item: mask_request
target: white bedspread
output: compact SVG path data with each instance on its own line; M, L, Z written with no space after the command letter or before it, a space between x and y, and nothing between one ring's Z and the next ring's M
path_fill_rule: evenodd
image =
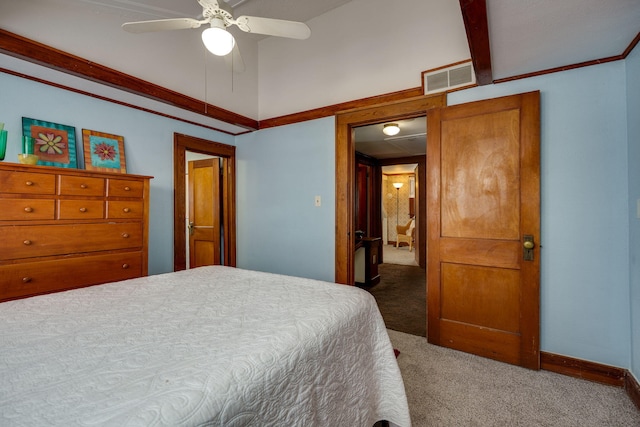
M217 266L154 276L9 302L0 304L0 426L104 426L143 426L162 425L371 427L377 420L385 419L401 427L411 426L404 386L384 324L372 295L357 288L324 282Z

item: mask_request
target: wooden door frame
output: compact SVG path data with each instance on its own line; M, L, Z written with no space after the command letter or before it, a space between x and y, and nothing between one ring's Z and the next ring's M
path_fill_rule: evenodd
M223 202L222 206L224 229L224 265L236 267L236 216L235 151L237 147L174 132L174 151L173 155L174 165L174 271L186 270L186 193L187 189L184 177L186 173L186 151L190 151L223 158L227 170L222 174Z
M364 230L367 237L382 237L382 225L380 205L381 205L381 184L382 174L379 160L361 153L356 153L356 164L370 167L367 185L367 218L368 229ZM382 253L379 257L382 264Z
M355 194L355 153L354 128L361 126L395 120L414 118L426 115L428 110L446 106L446 93L430 96L422 96L361 109L352 110L341 112L336 115L336 206L335 229L335 281L339 283L353 285L354 281L355 220L354 198Z

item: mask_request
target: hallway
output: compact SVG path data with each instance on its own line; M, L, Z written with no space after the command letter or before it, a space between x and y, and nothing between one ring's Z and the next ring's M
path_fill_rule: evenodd
M379 265L380 283L371 287L362 287L374 296L387 327L393 330L419 336L426 336L426 271L413 263L413 265L392 264L388 261L402 262L408 264L412 264L410 256L414 253L409 253L406 246L398 249L389 245L383 245L383 258L386 262Z

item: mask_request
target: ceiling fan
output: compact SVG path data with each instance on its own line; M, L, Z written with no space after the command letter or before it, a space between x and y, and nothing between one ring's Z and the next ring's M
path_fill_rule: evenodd
M233 35L227 31L227 27L235 25L242 31L249 33L306 40L311 34L309 27L305 24L300 22L250 16L241 16L234 20L230 11L222 8L217 0L197 0L203 9L203 19L179 18L131 22L124 23L121 28L132 33L138 33L184 29L194 29L206 24L211 26L202 32L203 43L209 51L215 55L224 56L237 49Z

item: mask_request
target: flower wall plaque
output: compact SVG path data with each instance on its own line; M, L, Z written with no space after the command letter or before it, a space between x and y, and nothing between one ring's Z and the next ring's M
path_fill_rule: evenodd
M105 172L113 172L126 173L126 169L124 147L124 140L122 136L115 135L84 129L82 131L83 139L84 157L86 170Z
M33 138L33 153L39 158L37 165L43 165L67 168L77 168L76 149L75 128L71 126L54 123L23 117L22 120L23 132L23 136Z

